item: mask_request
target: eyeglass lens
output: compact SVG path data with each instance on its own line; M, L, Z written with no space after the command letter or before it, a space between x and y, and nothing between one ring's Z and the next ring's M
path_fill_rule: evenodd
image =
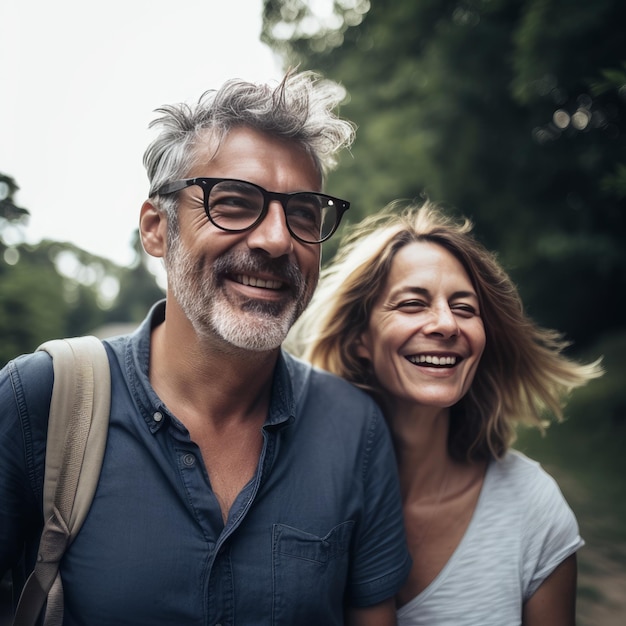
M261 190L244 182L228 180L215 184L209 193L208 208L211 220L218 226L226 230L245 230L255 223L263 211L265 199ZM290 195L285 204L286 221L291 232L303 241L313 243L318 242L330 234L335 227L338 213L333 199L321 194L303 192Z

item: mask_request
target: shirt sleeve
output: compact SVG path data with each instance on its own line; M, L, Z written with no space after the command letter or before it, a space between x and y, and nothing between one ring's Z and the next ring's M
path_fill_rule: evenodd
M353 562L348 590L350 605L361 607L376 604L395 595L405 581L411 566L411 562L406 543L398 478L394 452L386 425L380 411L375 408L371 418L362 470L364 507L356 539L355 558Z
M557 566L583 546L584 542L580 535L576 518L554 479L537 465L538 474L532 488L528 493L527 513L524 538L523 577L524 601L528 600Z

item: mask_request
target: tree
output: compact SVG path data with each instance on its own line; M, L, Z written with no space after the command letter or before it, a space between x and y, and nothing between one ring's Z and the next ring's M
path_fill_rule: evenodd
M0 234L4 224L10 222L20 220L30 213L25 209L17 206L14 201L14 196L19 188L12 178L4 174L0 173Z
M625 176L626 90L624 79L626 4L617 0L600 0L591 4L580 0L422 0L418 1L336 0L324 16L312 9L323 5L294 0L265 1L263 39L284 57L286 64L317 70L345 85L350 98L341 111L360 126L352 153L329 179L329 188L352 201L349 220L354 221L396 198L416 199L425 194L440 204L474 218L480 238L495 250L516 279L531 313L544 324L561 328L580 344L605 330L624 326L619 304L626 285L626 211Z
M140 322L146 314L149 306L164 297L164 292L157 284L154 276L147 267L147 256L142 247L138 229L134 236L135 259L129 268L122 269L119 276L120 288L114 304L109 311L107 316L109 322Z
M30 352L47 339L84 334L102 324L107 317L101 301L98 286L105 275L115 266L107 260L92 256L71 244L44 241L34 245L20 244L11 248L13 253L10 263L0 260L0 275L2 282L0 293L0 365L21 353ZM68 273L68 267L73 268L75 274Z
M163 292L157 285L154 277L147 268L146 260L137 235L135 244L136 258L129 268L121 267L109 260L89 253L70 243L45 240L33 245L18 243L6 244L3 235L12 224L19 223L29 212L15 204L15 197L18 187L14 180L0 173L0 334L0 367L19 354L30 352L50 338L75 336L90 333L107 323L138 323L155 301L163 297Z

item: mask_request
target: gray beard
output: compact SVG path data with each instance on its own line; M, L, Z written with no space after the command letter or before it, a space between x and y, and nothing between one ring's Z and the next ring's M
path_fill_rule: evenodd
M180 241L177 237L169 246L166 260L169 287L180 306L198 334L204 337L218 337L225 343L237 348L252 351L270 351L280 347L293 324L308 304L313 292L312 287L309 291L299 268L285 258L272 260L249 253L230 251L218 258L208 272L201 259L195 260L180 246ZM258 300L232 301L227 295L221 284L225 274L254 273L260 271L267 271L282 279L290 286L291 298L282 302L267 302Z

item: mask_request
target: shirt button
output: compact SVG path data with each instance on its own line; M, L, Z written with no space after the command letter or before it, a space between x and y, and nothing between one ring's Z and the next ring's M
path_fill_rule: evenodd
M185 466L191 467L195 464L195 460L196 460L194 455L190 453L183 455L183 462Z
M163 414L160 412L158 411L154 413L153 416L154 421L158 423L158 422L162 421L163 417Z

